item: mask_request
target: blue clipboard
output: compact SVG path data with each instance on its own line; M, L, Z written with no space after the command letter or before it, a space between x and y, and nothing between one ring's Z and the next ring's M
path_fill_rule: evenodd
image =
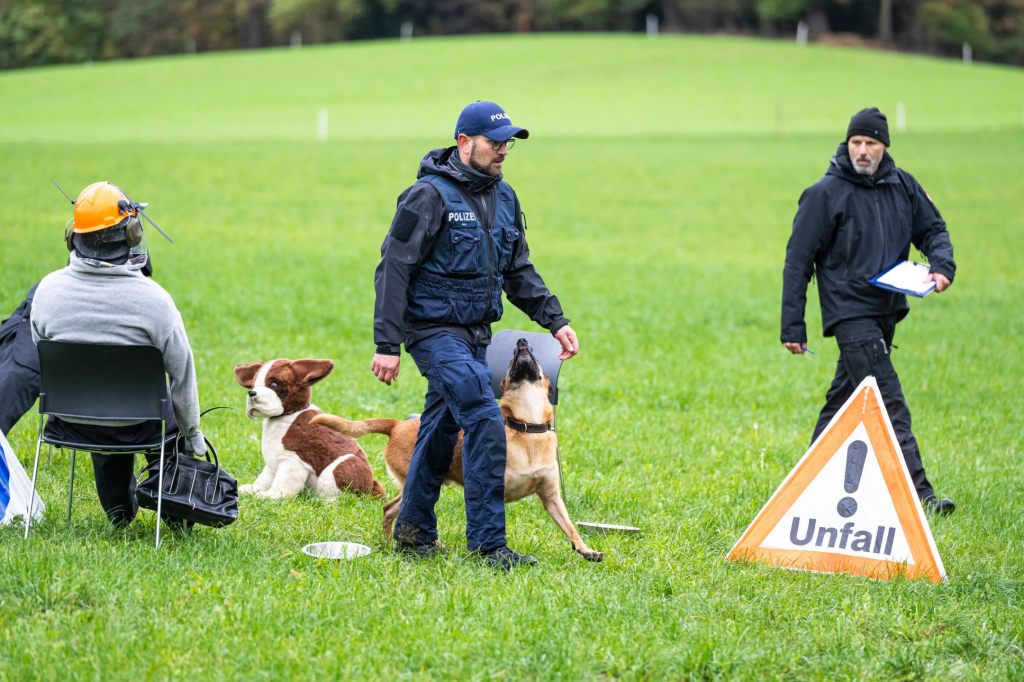
M911 261L901 261L884 270L870 280L871 284L882 289L923 298L935 290L936 282L923 280L929 273L929 266Z

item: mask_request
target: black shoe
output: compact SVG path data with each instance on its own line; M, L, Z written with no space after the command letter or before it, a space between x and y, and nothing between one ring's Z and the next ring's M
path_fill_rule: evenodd
M442 551L440 546L435 543L424 543L406 542L400 539L396 539L395 544L395 552L418 558L428 558L439 555Z
M954 502L948 498L943 498L939 499L932 495L920 501L925 511L941 515L949 515L953 513L956 507Z
M427 558L441 554L441 547L439 543L426 541L424 534L419 528L407 523L397 524L394 532L395 542L395 552L421 558Z
M514 567L522 565L529 566L538 564L538 560L534 556L530 555L520 554L506 546L502 546L495 549L480 553L488 564L493 567L508 571Z

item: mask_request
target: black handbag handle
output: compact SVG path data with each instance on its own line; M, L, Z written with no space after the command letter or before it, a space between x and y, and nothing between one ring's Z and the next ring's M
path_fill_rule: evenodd
M205 457L207 462L214 464L216 470L216 474L213 480L213 489L219 488L221 481L221 474L223 470L220 465L218 456L215 448L210 440L204 434L203 438L207 447ZM167 485L172 486L176 479L180 460L178 456L189 455L196 459L201 459L193 453L189 453L179 452L178 442L184 439L184 435L180 431L175 441L174 464L174 468L171 474L171 482ZM210 486L206 486L207 490L204 494L204 498L209 504L211 501L209 490ZM212 452L213 460L210 456Z
M205 456L207 461L215 465L217 472L217 479L219 484L220 473L221 469L218 456L215 448L210 440L204 434L203 438L207 447ZM183 451L179 451L178 442L184 440L184 436L180 431L176 437L174 450L175 458L175 474L177 469L177 456L182 455L189 454L195 458L200 459L193 453L186 453ZM212 452L213 459L209 458Z

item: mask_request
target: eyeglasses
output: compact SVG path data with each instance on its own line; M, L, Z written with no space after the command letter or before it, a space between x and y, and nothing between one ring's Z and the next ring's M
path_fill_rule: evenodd
M516 139L514 137L504 141L500 141L488 140L490 146L492 150L496 152L500 150L502 146L507 146L507 150L511 150L514 146Z

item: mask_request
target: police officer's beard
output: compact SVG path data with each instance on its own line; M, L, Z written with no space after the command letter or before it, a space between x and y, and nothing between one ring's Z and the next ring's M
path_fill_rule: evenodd
M496 167L494 167L494 163L501 159L497 156L491 165L485 164L478 160L476 151L477 145L474 139L470 150L469 165L475 170L486 175L498 178L502 178L502 172Z

